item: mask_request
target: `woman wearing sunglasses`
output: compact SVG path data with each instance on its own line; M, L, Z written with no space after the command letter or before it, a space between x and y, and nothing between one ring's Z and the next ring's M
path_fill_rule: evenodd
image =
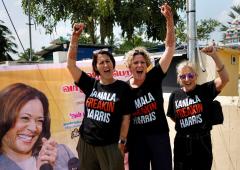
M113 74L115 67L115 60L112 54L108 51L103 49L94 52L93 55L92 65L93 71L98 78L98 79L91 77L85 72L80 69L76 64L78 41L80 35L84 28L83 24L76 23L73 27L73 31L69 49L68 52L68 69L72 76L76 85L84 92L85 96L84 117L80 129L80 136L77 148L78 155L80 160L80 170L124 170L124 152L130 119L130 105L131 93L129 85L125 82L114 79Z
M175 123L176 134L174 144L174 170L211 170L212 162L213 159L212 152L211 136L210 133L211 127L208 122L208 118L207 115L209 107L210 102L218 95L229 80L228 74L226 69L217 55L216 50L212 45L208 47L204 48L201 51L212 57L216 65L217 71L219 75L216 79L199 85L197 83L197 74L193 64L187 61L181 62L177 67L177 80L181 87L181 88L173 92L170 96L169 100L169 104L167 114Z
M163 105L162 85L162 81L165 76L174 54L175 50L175 45L174 22L171 7L165 4L160 7L161 13L166 17L166 29L167 29L165 45L165 50L156 66L149 71L148 68L151 64L149 53L143 47L138 47L130 51L126 54L127 60L127 65L132 74L132 78L128 81L134 94L134 100L135 110L131 116L131 122L128 141L129 161L129 170L150 170L150 164L152 170L172 170L172 158L169 135L169 129L164 110Z

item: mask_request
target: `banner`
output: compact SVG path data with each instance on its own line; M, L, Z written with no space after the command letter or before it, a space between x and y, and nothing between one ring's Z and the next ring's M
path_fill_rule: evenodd
M66 63L61 63L57 64L32 64L10 65L0 65L0 89L2 89L10 84L19 82L27 84L36 88L40 90L45 93L48 98L50 107L51 123L51 130L52 136L58 143L62 143L67 144L74 152L76 147L78 139L78 129L81 124L84 114L84 103L85 95L81 91L74 83L72 78L69 72L68 72ZM118 62L116 59L116 68L114 72L114 76L116 79L127 80L129 79L131 75L129 71L124 64L122 60ZM92 71L91 60L83 60L85 61L77 62L77 64L80 68L91 76L94 75Z

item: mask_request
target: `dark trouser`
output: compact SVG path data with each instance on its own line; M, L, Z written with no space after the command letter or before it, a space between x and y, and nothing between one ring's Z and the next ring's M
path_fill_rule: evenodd
M155 135L135 136L131 139L128 150L129 150L129 170L150 170L150 163L151 165L151 170L172 170L172 158L170 142L169 134L167 133L163 133L165 134Z
M124 170L124 159L119 149L118 150L118 145L117 143L109 145L103 146L98 146L90 145L80 138L78 143L77 150L80 162L80 170Z
M212 154L212 150L211 137L210 132L206 132L201 134L194 133L196 134L176 134L175 140L174 143L174 170L211 170L212 162L213 158Z

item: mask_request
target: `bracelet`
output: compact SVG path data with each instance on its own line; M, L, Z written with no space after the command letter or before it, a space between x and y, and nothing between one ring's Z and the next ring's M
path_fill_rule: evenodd
M224 63L219 70L216 71L219 72L223 71L224 67L225 69Z
M127 141L127 139L119 139L118 144L121 144L126 145Z

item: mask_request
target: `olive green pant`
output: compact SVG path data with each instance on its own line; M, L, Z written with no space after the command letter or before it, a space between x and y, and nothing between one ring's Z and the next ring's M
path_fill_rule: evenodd
M119 149L118 150L118 145L117 143L109 145L101 146L95 146L87 143L83 140L80 137L77 147L78 156L80 161L80 170L124 170L124 159Z

